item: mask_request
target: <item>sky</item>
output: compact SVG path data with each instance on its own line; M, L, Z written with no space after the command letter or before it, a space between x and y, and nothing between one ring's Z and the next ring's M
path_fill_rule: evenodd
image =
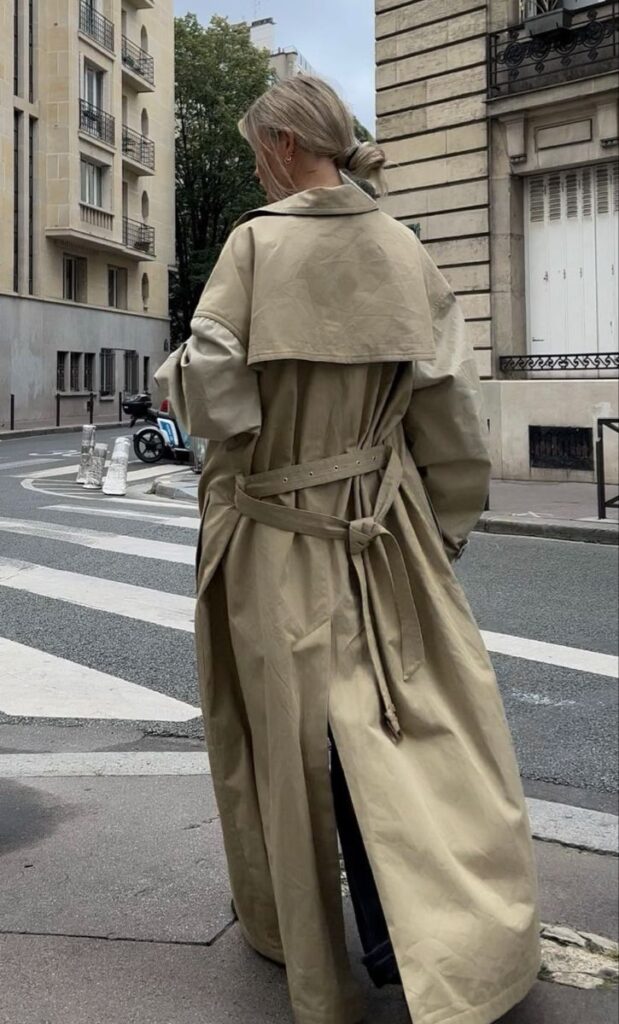
M374 132L375 107L374 96L374 0L175 0L175 14L195 13L203 24L207 25L213 15L226 16L232 22L273 17L276 23L276 47L294 47L302 54L316 72L334 84L363 124Z

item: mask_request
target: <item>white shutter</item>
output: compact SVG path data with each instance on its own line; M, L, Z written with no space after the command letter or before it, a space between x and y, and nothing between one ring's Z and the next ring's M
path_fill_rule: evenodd
M532 176L527 182L526 224L527 302L528 346L531 354L587 353L618 350L618 292L617 267L619 255L619 164L603 164Z

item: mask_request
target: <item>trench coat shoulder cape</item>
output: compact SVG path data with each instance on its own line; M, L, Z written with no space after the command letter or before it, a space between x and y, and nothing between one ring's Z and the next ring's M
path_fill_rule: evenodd
M451 567L485 503L489 470L477 375L456 298L416 238L351 183L308 191L249 214L231 234L197 307L190 337L156 375L188 431L211 440L200 488L202 520L198 553L197 650L205 727L233 894L243 934L258 951L285 964L296 1024L357 1024L363 1011L345 947L338 848L329 770L328 730L335 741L378 890L413 1024L491 1024L527 994L537 975L539 954L536 883L527 813L507 724L488 654Z

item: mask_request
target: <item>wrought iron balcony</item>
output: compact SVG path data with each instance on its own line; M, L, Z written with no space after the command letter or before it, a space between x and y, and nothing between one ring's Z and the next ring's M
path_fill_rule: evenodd
M523 355L501 356L498 361L502 373L509 376L517 372L536 373L579 371L619 371L619 352L599 352L593 353L558 354L540 355Z
M155 228L146 224L123 217L123 241L124 245L132 249L143 252L147 256L154 257L155 253Z
M155 167L155 145L153 141L147 137L131 129L126 125L122 125L122 151L125 156L149 169L154 171Z
M489 35L488 42L489 97L509 95L616 70L619 66L619 0L608 0L582 11L561 8L566 14L568 27L533 35L528 24L519 24ZM549 7L556 0L531 0Z
M111 146L115 146L115 118L111 115L85 100L80 99L80 112L79 127L81 131L94 138L101 140Z
M122 62L125 68L142 78L152 86L154 86L154 61L153 57L140 47L130 41L124 34L122 37Z
M80 0L79 5L79 30L88 36L100 45L109 51L114 53L114 24L112 22L90 6L85 0Z

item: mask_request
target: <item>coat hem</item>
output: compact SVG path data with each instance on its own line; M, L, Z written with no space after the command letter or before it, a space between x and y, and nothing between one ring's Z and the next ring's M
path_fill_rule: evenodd
M412 1015L416 1024L495 1024L505 1014L523 1000L530 991L537 980L540 968L540 959L539 955L525 973L506 990L483 1006L446 1017L431 1014L427 1016Z
M331 350L323 352L309 352L305 350L302 354L298 349L286 350L271 350L256 352L252 350L252 346L250 342L247 364L252 365L285 359L292 359L304 362L315 362L339 364L368 364L380 362L408 362L434 360L436 356L435 348L420 351L412 350L381 352L378 356L368 353L348 354L342 355L335 351ZM208 314L214 319L214 315Z

